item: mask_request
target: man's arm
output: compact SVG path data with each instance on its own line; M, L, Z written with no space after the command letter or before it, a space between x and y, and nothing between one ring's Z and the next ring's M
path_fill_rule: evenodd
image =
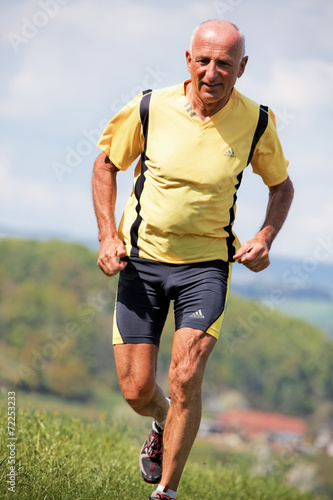
M100 251L97 263L100 268L106 275L111 276L116 274L126 266L126 262L119 261L118 258L126 256L126 252L123 243L118 236L116 226L114 214L117 191L116 177L118 170L110 161L106 154L103 151L97 158L94 164L92 185L93 189L93 197L94 205L99 231Z
M241 246L234 256L234 258L254 272L258 272L263 270L270 265L269 253L272 243L282 226L288 214L292 201L294 193L293 185L289 177L283 182L275 186L269 188L269 197L265 220L262 227L255 237Z

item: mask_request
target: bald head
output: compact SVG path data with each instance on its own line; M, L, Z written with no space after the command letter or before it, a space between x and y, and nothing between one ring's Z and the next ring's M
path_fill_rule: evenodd
M221 41L221 44L228 43L234 45L234 47L238 49L240 56L240 61L245 55L245 38L243 34L235 24L226 21L220 20L210 20L202 23L194 29L191 37L190 44L190 48L191 54L193 51L193 46L203 38L208 38L213 37L217 35Z
M191 41L191 51L186 51L187 68L191 76L191 81L186 87L192 108L201 117L211 116L225 106L231 96L236 80L243 75L248 59L244 54L245 50L244 37L236 25L228 22L219 20L204 22L195 29Z

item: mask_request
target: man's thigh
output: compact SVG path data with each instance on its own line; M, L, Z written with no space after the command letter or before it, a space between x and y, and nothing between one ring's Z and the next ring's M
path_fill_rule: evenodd
M128 265L120 272L113 326L113 344L152 344L159 346L160 338L168 312L170 300L164 293L163 284L168 271L168 267L158 262L137 258L127 259Z
M119 381L123 392L127 395L128 399L131 399L129 392L133 391L135 394L140 393L141 390L146 391L153 391L155 386L155 380L157 365L158 347L153 344L121 344L114 346L114 353Z
M184 271L178 272L172 277L174 287L178 289L174 305L175 314L176 330L184 328L189 328L195 330L200 330L218 339L223 319L230 286L231 270L231 264L220 260L212 261L189 265L188 268L184 266Z
M202 331L189 328L181 328L175 332L172 348L170 372L175 371L175 378L178 383L192 381L199 387L201 386L205 368L208 358L217 342L216 338Z

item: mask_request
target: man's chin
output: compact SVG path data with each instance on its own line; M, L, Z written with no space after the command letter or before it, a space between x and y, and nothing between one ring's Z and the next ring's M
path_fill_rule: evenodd
M201 98L203 102L212 103L220 101L223 97L218 93L212 92L206 92L206 91L201 93Z
M219 86L209 88L209 87L206 86L201 89L200 93L203 100L209 99L210 100L214 100L212 101L223 99L223 93L221 87Z

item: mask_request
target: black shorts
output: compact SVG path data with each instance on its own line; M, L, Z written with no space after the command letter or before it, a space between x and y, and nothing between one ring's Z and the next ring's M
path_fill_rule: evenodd
M217 338L222 324L224 311L230 284L231 264L220 260L187 264L169 264L136 257L126 258L127 265L120 273L114 318L113 333L113 344L134 343L151 343L159 346L161 334L167 317L170 301L174 301L174 313L176 330L187 327L203 331Z

